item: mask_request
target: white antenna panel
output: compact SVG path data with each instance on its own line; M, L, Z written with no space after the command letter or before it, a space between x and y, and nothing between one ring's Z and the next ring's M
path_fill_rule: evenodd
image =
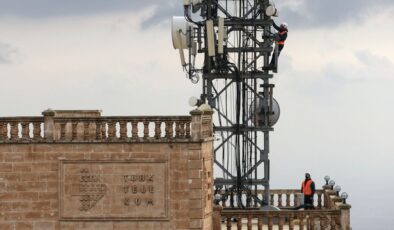
M173 16L172 21L172 40L174 49L187 49L188 47L188 42L190 34L188 34L188 28L191 27L193 28L195 26L191 23L187 22L185 18L182 16Z

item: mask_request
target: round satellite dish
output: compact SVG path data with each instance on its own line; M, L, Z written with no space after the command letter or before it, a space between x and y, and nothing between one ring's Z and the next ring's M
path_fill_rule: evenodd
M188 102L190 106L193 106L191 107L196 106L197 106L198 100L197 98L193 96L194 97L190 97Z
M180 16L173 16L172 21L172 40L174 49L187 49L188 47L188 43L190 35L189 33L188 35L188 28L190 27L194 28L194 24L187 22L185 18Z
M266 15L271 17L272 16L277 16L277 10L273 5L269 5L266 9L265 14L266 12Z
M263 101L263 99L259 98L258 97L257 102L253 101L250 108L252 122L257 126L264 126L269 125L267 126L272 126L276 124L280 116L280 108L278 103L273 97L272 102L272 110L273 114L269 115L268 120L269 124L265 124L264 114L264 110L269 108L264 108Z

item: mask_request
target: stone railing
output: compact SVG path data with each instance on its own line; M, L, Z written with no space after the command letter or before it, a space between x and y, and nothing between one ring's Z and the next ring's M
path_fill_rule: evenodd
M270 205L280 208L294 208L299 206L299 198L300 190L292 189L293 190L287 189L288 190L282 189L274 189L270 191ZM326 207L324 195L324 190L316 190L314 200L315 201L314 205L316 209L321 209ZM230 199L220 201L220 204L224 207L231 207ZM262 200L263 196L264 190L257 190L257 197ZM260 207L260 205L252 199L251 207ZM233 199L235 203L237 201L235 196ZM246 196L242 199L245 200ZM237 206L236 204L232 206Z
M145 117L111 117L89 118L55 118L53 121L55 128L53 135L54 140L63 141L131 141L147 141L179 139L190 139L190 129L191 117L187 116L167 117L143 116Z
M244 226L246 225L248 230L255 229L263 230L263 226L267 226L269 230L272 230L274 225L277 226L281 230L285 228L290 230L297 229L304 229L304 228L313 230L317 228L320 229L338 229L340 226L340 210L305 210L293 211L289 210L271 211L263 211L257 210L253 211L249 210L222 210L221 215L225 222L225 229L229 230L234 229L240 230Z
M276 189L278 190L270 190L270 200L271 206L275 206L279 208L292 208L300 206L299 202L299 198L300 190L282 190ZM324 207L324 197L323 195L324 191L322 190L316 190L315 193L314 199L315 203L314 206L319 209L323 207ZM262 194L261 197L262 199Z
M0 142L19 142L38 141L42 140L44 117L5 117L0 119Z
M212 111L206 108L203 110L196 109L191 112L191 116L101 116L101 112L97 111L79 111L47 110L43 112L43 117L8 117L0 118L0 143L58 142L138 142L189 141L198 141L202 139L212 137Z
M297 210L298 205L298 196L300 190L287 189L289 190L278 189L270 190L270 200L271 206L276 207L271 210L260 210L259 204L251 205L256 208L247 210L239 210L232 208L229 204L229 199L218 201L218 205L214 205L214 211L213 220L214 230L225 229L245 229L241 227L247 226L247 229L263 229L264 225L270 230L276 225L276 229L317 229L331 229L350 230L350 210L351 206L338 196L336 192L332 190L332 186L323 186L323 190L316 190L314 210ZM262 198L264 190L257 190L257 196Z

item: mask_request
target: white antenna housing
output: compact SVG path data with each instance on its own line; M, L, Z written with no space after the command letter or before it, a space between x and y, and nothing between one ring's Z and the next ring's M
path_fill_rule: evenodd
M189 98L188 103L189 105L193 107L193 106L197 106L198 102L198 98L197 98L193 96Z
M182 16L183 17L178 16L174 16L172 19L172 40L174 49L187 49L190 36L192 36L187 32L190 26L192 30L195 26L195 25L186 21L186 19Z
M218 17L218 52L219 54L223 54L224 35L225 28L224 27L224 18L222 17Z
M215 56L215 44L214 35L213 20L208 20L206 21L207 37L208 55L212 57L213 56Z
M273 5L269 5L266 9L265 14L270 17L272 16L276 17L280 14L279 13L275 6Z

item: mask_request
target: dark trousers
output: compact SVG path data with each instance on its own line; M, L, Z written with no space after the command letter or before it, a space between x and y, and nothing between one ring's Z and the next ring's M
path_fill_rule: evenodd
M304 204L294 208L296 210L300 209L302 208L306 210L309 209L314 209L313 202L313 195L304 195Z
M313 195L304 195L304 208L307 209L312 209L314 208L313 203Z
M277 56L276 58L276 54L275 49L272 55L271 61L270 64L271 66L275 66L277 65L276 60L278 57L279 59L279 56L281 52L281 51L284 47L284 45L282 44L278 44L278 51Z

